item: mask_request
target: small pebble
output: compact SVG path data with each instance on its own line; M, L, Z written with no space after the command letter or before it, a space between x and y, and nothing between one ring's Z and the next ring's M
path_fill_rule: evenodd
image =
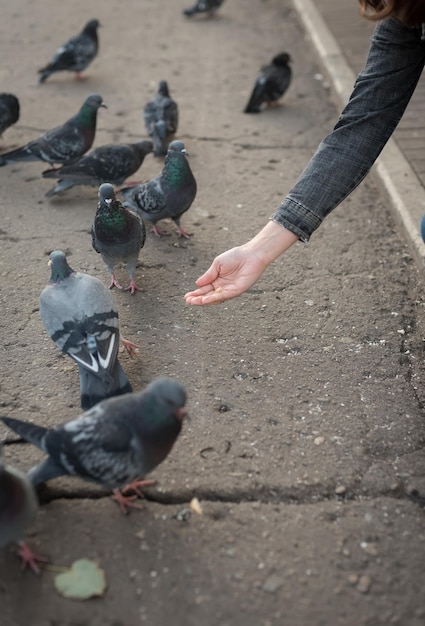
M371 580L368 576L364 575L362 576L361 576L356 587L358 591L362 593L366 593L370 590L371 584Z
M277 591L279 588L283 586L283 579L280 577L276 575L270 575L266 580L263 585L263 590L269 593L273 593Z

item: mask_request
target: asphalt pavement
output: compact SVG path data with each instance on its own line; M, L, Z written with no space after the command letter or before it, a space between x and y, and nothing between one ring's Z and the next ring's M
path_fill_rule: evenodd
M114 291L123 335L141 346L137 360L120 351L120 361L136 390L160 374L179 379L187 391L190 417L168 458L148 477L156 480L137 510L124 517L106 491L78 479L55 479L39 492L41 507L26 536L29 546L50 561L40 576L20 571L14 545L0 551L0 626L243 626L421 626L425 623L424 442L425 370L424 365L425 305L419 220L425 209L420 157L407 135L422 132L418 125L408 125L422 105L423 80L402 124L370 177L327 219L308 244L298 244L271 266L249 293L218 307L188 307L182 298L217 253L247 240L263 225L335 121L365 55L372 26L359 17L355 0L249 0L226 0L216 19L189 21L181 15L185 0L134 0L98 2L75 1L71 8L55 1L20 0L4 4L0 22L1 90L17 91L22 103L22 120L5 134L4 142L18 146L71 116L89 92L100 93L109 107L99 115L95 145L141 138L143 104L154 92L160 79L167 78L180 109L179 136L186 144L199 193L181 223L194 236L181 242L170 223L163 223L170 235L159 240L149 232L135 275L143 291L133 295ZM78 376L72 361L60 354L42 328L38 307L39 293L48 280L47 256L52 249L65 249L72 267L108 281L106 269L91 246L90 229L97 201L95 188L81 187L56 199L44 198L51 184L40 176L46 164L24 163L0 168L1 247L0 251L1 413L50 427L79 415ZM61 74L37 86L37 70L61 41L93 16L101 19L100 52L83 83ZM281 107L253 116L242 114L257 69L281 49L290 49L295 77ZM55 587L56 577L82 558L97 564L104 572L108 586L90 601L64 598ZM25 471L45 455L31 446L13 441L12 433L2 426L0 436L8 440L3 453L8 462ZM148 155L139 174L143 181L157 174L162 163Z

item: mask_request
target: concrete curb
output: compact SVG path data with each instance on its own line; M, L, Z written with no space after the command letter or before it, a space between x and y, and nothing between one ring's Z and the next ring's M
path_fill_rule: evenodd
M425 190L394 139L390 139L373 168L371 172L380 189L386 197L398 223L409 244L419 269L423 269L425 262L425 246L420 235L419 228L420 222L425 210ZM292 0L300 20L318 53L322 63L330 79L341 104L345 106L351 94L356 75L347 63L340 47L324 21L320 13L311 0Z

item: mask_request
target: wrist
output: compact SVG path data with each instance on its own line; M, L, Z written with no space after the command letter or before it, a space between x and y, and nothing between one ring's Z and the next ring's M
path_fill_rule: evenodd
M266 267L281 255L299 239L297 235L276 222L270 220L262 230L249 241L240 247L257 256Z

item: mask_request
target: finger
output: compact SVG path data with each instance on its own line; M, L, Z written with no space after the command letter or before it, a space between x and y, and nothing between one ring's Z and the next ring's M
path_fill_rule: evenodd
M214 287L210 284L204 286L192 291L187 293L184 297L198 296L202 296L214 290Z
M187 294L186 303L192 305L199 305L218 304L229 298L225 297L221 291L214 290L204 295L193 295Z
M186 303L190 305L196 305L194 306L212 304L217 304L221 301L212 301L208 300L208 296L196 296L198 297L192 296L194 297L188 298L186 299Z
M210 284L215 280L218 278L218 271L215 266L215 260L208 270L195 281L195 283L198 287L202 287Z

